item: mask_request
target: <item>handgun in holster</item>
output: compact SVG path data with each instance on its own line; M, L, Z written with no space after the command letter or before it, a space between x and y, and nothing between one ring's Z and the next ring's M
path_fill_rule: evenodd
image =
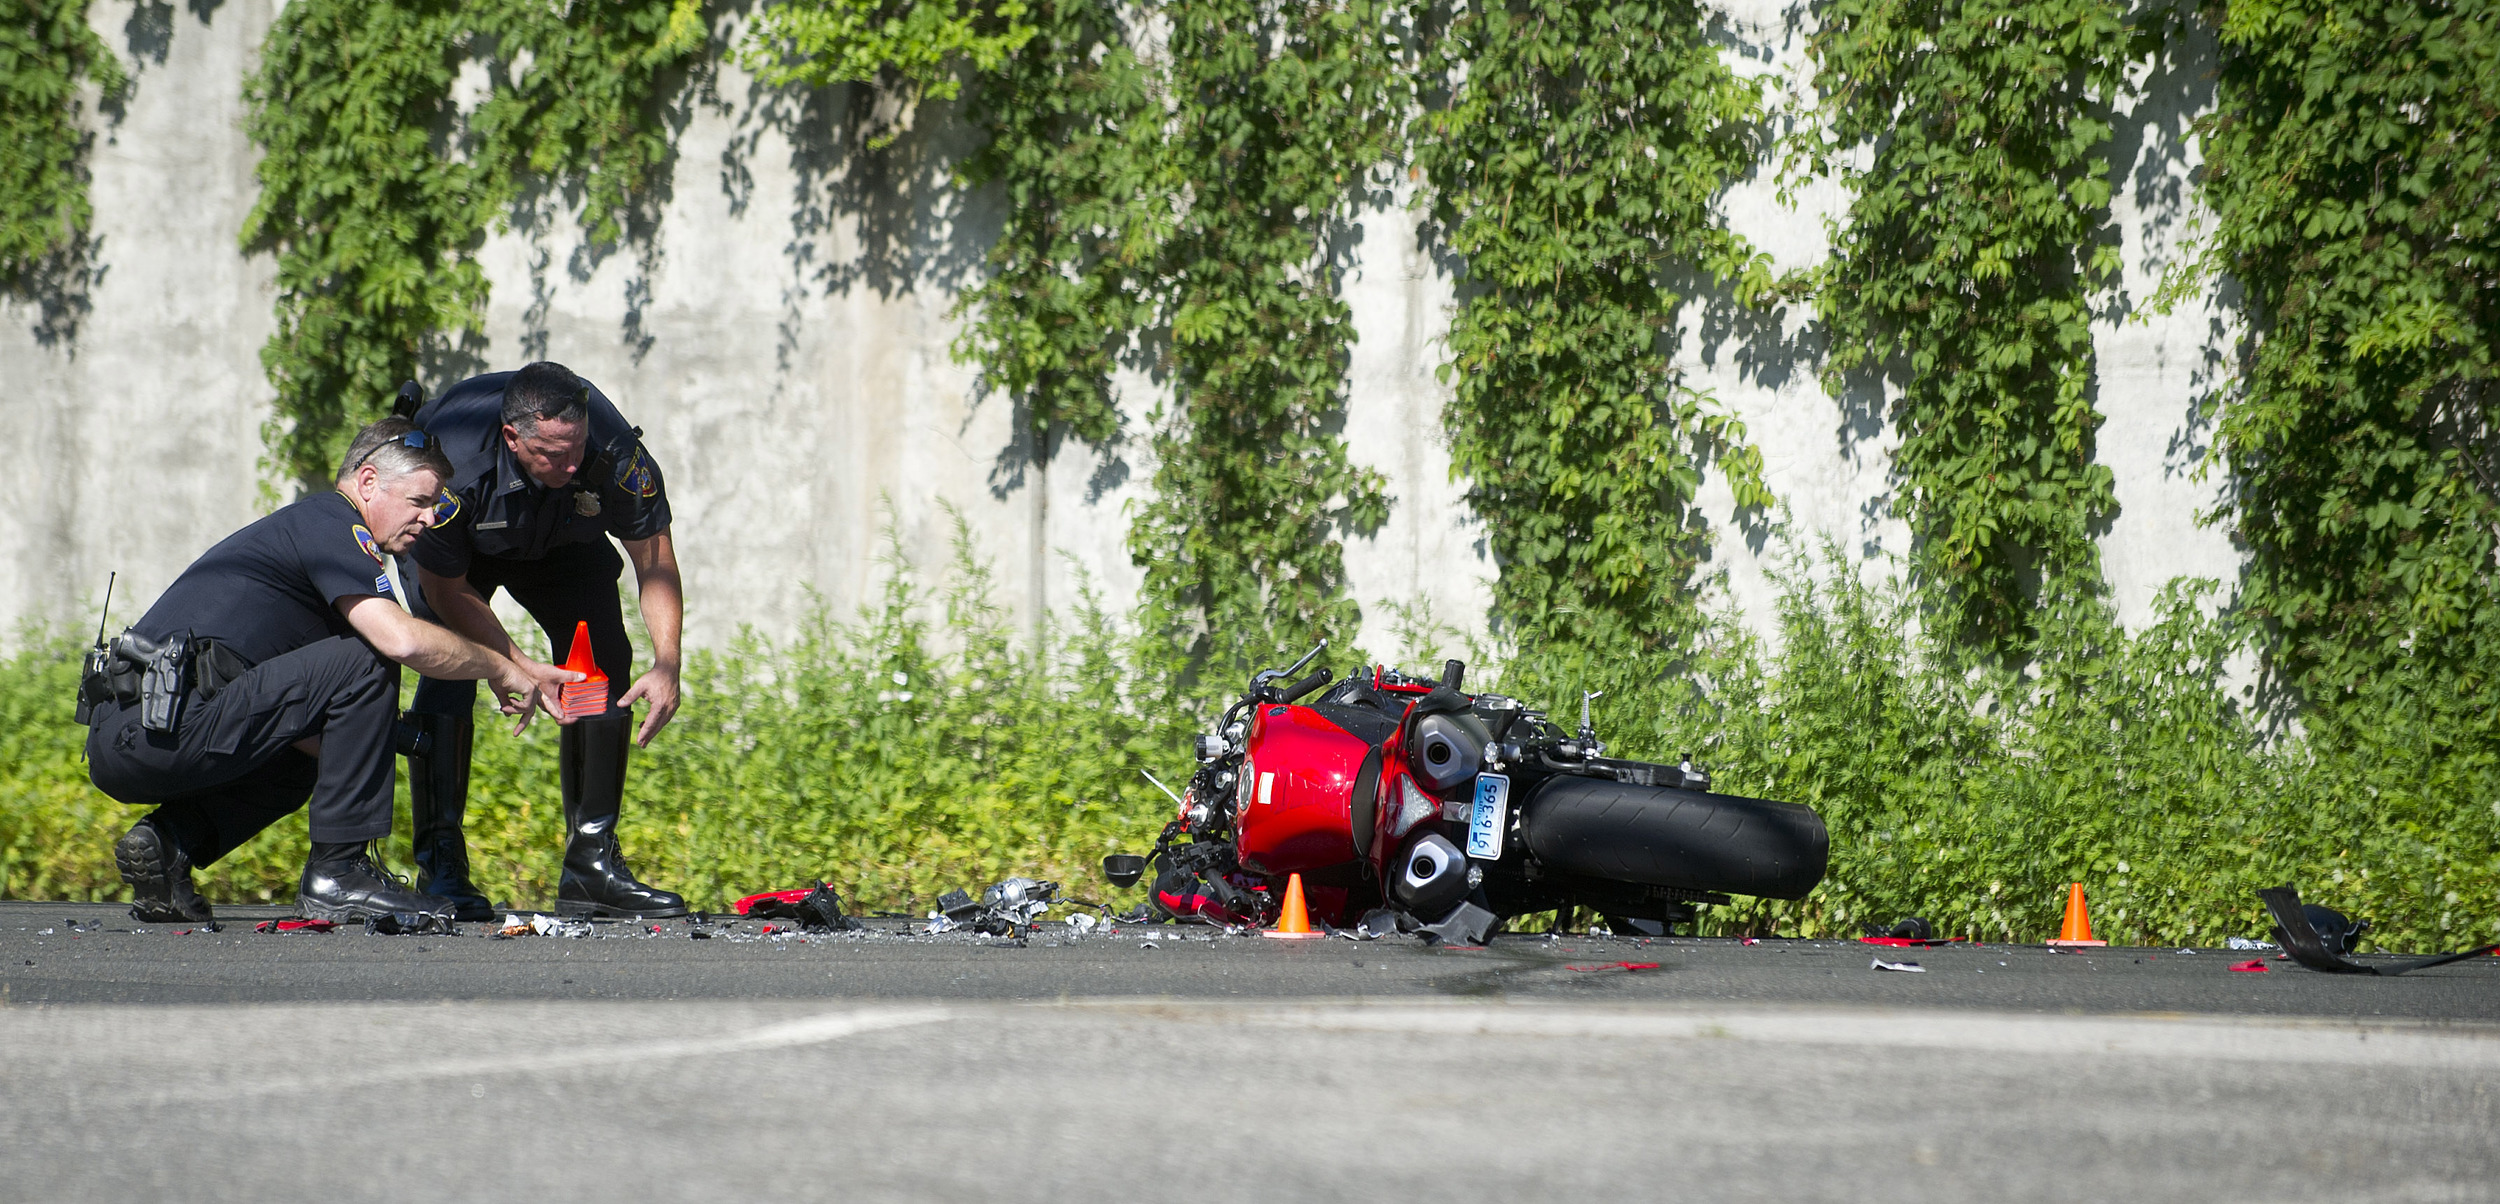
M177 633L167 637L163 643L150 648L139 637L125 635L148 654L141 683L140 696L143 730L171 735L176 731L187 690L187 676L190 665L190 637L188 633Z

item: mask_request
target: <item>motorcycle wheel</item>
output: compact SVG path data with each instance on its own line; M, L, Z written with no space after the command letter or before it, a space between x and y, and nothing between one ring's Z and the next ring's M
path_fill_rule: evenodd
M1818 814L1802 805L1672 788L1632 785L1601 779L1565 775L1549 780L1533 794L1521 812L1520 828L1526 849L1549 869L1606 880L1784 899L1803 898L1822 878L1828 865L1829 835Z

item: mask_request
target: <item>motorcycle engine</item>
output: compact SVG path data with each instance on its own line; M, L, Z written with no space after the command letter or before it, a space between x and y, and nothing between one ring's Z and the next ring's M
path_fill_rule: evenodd
M1428 715L1414 725L1408 765L1420 784L1436 794L1446 794L1473 780L1483 767L1485 746L1493 739L1487 726L1472 713L1463 711Z

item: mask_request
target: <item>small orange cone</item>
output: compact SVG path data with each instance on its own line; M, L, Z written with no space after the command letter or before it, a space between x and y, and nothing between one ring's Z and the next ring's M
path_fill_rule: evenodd
M559 690L558 709L566 717L574 719L597 718L609 709L608 680L596 665L585 620L577 625L563 669L586 674L584 681L564 684Z
M2090 927L2084 889L2080 883L2072 883L2070 889L2059 937L2046 943L2054 947L2105 947L2109 942L2093 939Z
M1277 929L1262 932L1265 937L1285 939L1315 939L1326 935L1313 930L1309 920L1303 887L1299 874L1290 874Z

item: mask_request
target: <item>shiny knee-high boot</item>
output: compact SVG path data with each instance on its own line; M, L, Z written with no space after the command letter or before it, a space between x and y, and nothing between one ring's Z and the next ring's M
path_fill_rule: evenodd
M558 914L631 918L658 918L684 915L688 911L681 895L642 884L634 877L621 854L615 830L621 808L631 716L622 714L578 721L560 729L559 765L567 841L557 899Z
M412 857L418 868L418 890L450 901L456 920L474 922L495 919L492 903L471 881L464 832L465 807L470 775L474 722L470 716L409 712L403 719L422 733L423 751L408 754Z

